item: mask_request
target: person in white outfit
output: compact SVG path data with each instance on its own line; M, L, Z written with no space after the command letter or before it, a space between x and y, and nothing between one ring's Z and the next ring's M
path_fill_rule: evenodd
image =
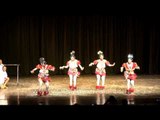
M9 81L9 78L7 72L6 73L7 67L4 66L1 59L0 60L0 87L1 89L5 89L8 87L6 86Z

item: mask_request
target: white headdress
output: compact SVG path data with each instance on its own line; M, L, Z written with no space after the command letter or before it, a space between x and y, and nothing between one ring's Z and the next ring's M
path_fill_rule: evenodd
M102 51L98 51L97 53L99 56L99 57L104 54L103 53Z
M128 54L128 59L133 59L133 54Z
M71 51L73 52L70 52L70 56L73 57L75 57L75 51Z

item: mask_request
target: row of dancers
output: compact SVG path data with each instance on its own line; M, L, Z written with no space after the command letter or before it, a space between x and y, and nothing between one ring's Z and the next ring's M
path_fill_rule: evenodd
M49 74L49 70L51 71L55 71L55 67L51 65L48 65L43 57L41 58L40 59L40 64L38 64L32 71L31 69L31 73L34 73L34 71L39 70L38 79L39 83L39 87L37 93L37 95L41 96L44 95L48 95L49 93L49 83L51 79L50 80ZM106 66L112 67L115 66L115 63L111 64L108 60L104 59L104 55L102 51L98 51L97 53L99 57L99 59L95 60L89 64L90 67L94 65L96 65L95 73L97 78L96 89L103 89L105 88L106 70L105 71ZM62 70L66 68L67 70L68 68L68 73L70 81L69 84L69 89L74 90L78 89L77 88L76 81L77 83L77 78L80 74L79 70L78 72L78 67L82 70L84 70L84 67L81 66L81 64L80 60L77 60L75 56L75 51L72 51L70 54L70 60L68 61L67 62L65 66L60 66L59 69ZM127 88L126 93L129 94L133 93L134 91L134 82L137 77L137 76L134 72L135 69L140 69L136 62L133 62L133 56L132 54L128 54L128 61L125 63L123 63L120 69L121 72L123 72L125 68L124 76L127 81ZM42 88L43 82L45 84L46 88L43 92ZM101 86L100 83L101 79L102 81Z
M49 76L49 71L55 71L55 67L52 65L46 64L48 63L44 60L46 59L42 57L39 59L40 63L41 64L36 65L36 67L30 71L32 74L37 70L39 70L38 79L39 83L39 87L37 91L37 94L38 96L47 95L49 94L49 83L51 80L51 78ZM108 60L104 59L104 55L102 51L98 51L97 53L99 57L99 59L95 60L89 64L89 67L96 65L95 73L97 78L96 89L103 89L105 88L106 70L105 71L106 66L112 67L115 66L115 63L111 64ZM77 77L79 77L80 73L78 70L78 66L83 72L84 68L85 67L82 67L80 60L77 60L75 56L75 51L72 51L70 54L70 60L68 61L67 62L65 66L60 66L59 69L62 70L66 68L67 70L68 68L68 73L70 81L69 84L69 89L74 90L78 89L77 88ZM121 73L122 72L124 71L124 76L127 81L127 88L126 93L129 94L133 93L134 91L134 82L137 77L137 76L134 71L136 69L140 69L136 62L133 62L133 56L132 54L128 54L128 61L125 63L123 63L120 69ZM8 83L9 79L8 74L7 76L6 68L3 64L1 58L0 61L0 88L6 88L6 84ZM45 90L42 89L43 83L45 86ZM102 81L101 85L100 86L100 81ZM125 68L125 71L124 70Z

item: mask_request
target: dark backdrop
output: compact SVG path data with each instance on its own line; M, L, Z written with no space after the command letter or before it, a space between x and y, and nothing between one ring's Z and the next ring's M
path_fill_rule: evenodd
M123 62L127 61L127 53L134 53L134 59L142 69L136 73L143 74L160 74L160 66L158 63L160 59L160 44L159 40L160 36L160 21L159 16L112 16L93 15L89 16L0 16L0 57L4 63L20 63L20 75L29 75L32 68L34 68L39 61L39 57L44 56L46 59L47 63L54 65L57 69L53 74L66 74L67 70L63 71L58 70L59 66L66 64L66 61L69 60L70 50L76 50L76 56L81 62L85 69L81 74L87 74L94 73L95 67L88 68L88 64L95 59L97 59L97 51L100 50L104 51L105 58L111 62L111 63L116 62L116 66L112 68L107 67L108 74L119 74L120 67ZM8 67L9 74L16 74L16 69L12 69Z

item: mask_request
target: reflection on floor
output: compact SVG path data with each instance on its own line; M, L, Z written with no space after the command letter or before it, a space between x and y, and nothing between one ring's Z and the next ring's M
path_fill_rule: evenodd
M8 101L6 96L3 90L2 92L1 90L0 95L0 105L8 105Z

